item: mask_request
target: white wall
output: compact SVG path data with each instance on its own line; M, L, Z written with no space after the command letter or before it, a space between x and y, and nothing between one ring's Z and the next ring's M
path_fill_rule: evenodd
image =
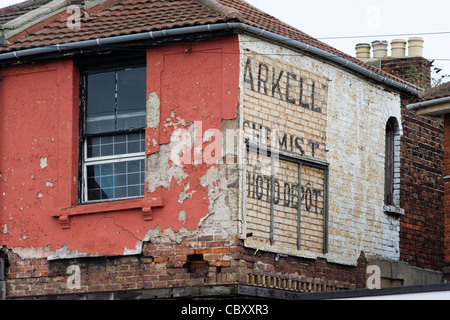
M328 83L325 100L325 108L322 112L326 121L324 127L315 127L314 133L310 133L311 119L305 117L305 113L294 113L292 118L282 112L278 117L299 130L296 134L303 135L305 139L311 136L317 140L324 134L323 153L319 152L315 155L329 162L329 252L325 254L312 252L315 257L326 257L328 261L348 265L355 265L362 251L371 255L378 255L395 260L399 259L399 221L397 217L388 215L384 212L384 191L385 131L387 120L394 115L401 125L400 110L400 96L396 93L388 91L383 87L344 70L305 55L247 35L241 35L241 116L243 120L258 118L260 109L269 108L275 109L290 103L278 99L261 102L266 95L251 90L251 85L243 80L248 54L255 56L254 62L262 60L275 65L272 67L295 73L303 72L308 76L314 77L315 81L321 83L321 79L326 78ZM288 250L288 254L311 257L311 252ZM260 242L253 242L249 240L246 244L253 247L261 246ZM262 246L264 250L277 251L276 246ZM271 123L270 119L264 123Z

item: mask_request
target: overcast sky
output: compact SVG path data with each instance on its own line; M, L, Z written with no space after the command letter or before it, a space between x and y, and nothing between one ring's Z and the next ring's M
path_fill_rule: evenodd
M343 0L339 1L331 0L306 1L300 0L246 0L247 2L314 37L319 39L348 54L355 55L355 44L360 43L370 43L375 40L386 40L390 43L392 39L402 38L406 40L413 36L420 36L424 38L424 57L430 60L435 60L434 66L445 69L440 74L450 74L450 24L449 20L450 6L450 1L442 0L429 0L425 1L413 0ZM16 3L23 2L23 0L0 0L0 8ZM352 37L343 39L325 39L333 37Z
M314 37L320 39L338 49L354 56L356 43L370 43L376 40L386 40L390 43L394 39L407 39L413 36L420 36L424 38L424 57L430 60L435 60L434 66L445 69L440 74L450 74L450 24L449 19L450 1L442 0L429 0L425 1L411 0L343 0L339 1L329 0L308 1L296 0L246 0L246 1L268 13ZM353 37L344 39L324 39L333 37Z

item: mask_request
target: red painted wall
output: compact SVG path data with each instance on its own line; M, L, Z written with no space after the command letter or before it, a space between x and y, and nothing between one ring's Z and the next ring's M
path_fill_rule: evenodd
M14 66L0 71L3 79L0 83L0 182L1 206L0 212L1 243L9 247L44 247L48 245L59 245L59 239L64 237L57 219L52 218L50 212L54 208L71 205L76 195L76 181L72 178L77 176L77 148L73 142L78 135L78 115L75 111L78 102L77 75L72 61L56 61L54 62L31 65Z
M206 187L200 185L200 179L212 165L186 165L183 169L188 177L179 184L173 179L169 189L161 187L151 194L147 193L144 200L134 201L121 201L107 204L77 205L78 169L78 138L79 72L72 60L59 60L32 65L20 65L1 69L0 98L0 243L8 248L43 248L53 252L64 247L69 251L92 255L122 255L127 248L133 250L144 237L147 231L159 226L163 229L197 228L199 223L209 212L209 202ZM238 105L239 59L239 45L237 37L230 37L189 45L169 45L149 49L147 53L148 76L147 81L147 91L156 93L161 101L160 110L160 127L147 129L148 141L157 140L157 145L148 148L147 154L157 152L160 144L167 144L174 129L184 126L173 124L182 118L187 127L196 121L202 121L202 133L209 129L221 129L222 119L235 119ZM177 200L187 184L195 193L181 204ZM159 205L161 199L165 207L151 209L151 221L141 210ZM181 221L178 216L181 209L186 212L186 221Z

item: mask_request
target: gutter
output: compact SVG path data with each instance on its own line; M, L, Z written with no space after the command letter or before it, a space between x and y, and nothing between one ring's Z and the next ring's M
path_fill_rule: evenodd
M306 53L316 56L350 70L358 74L373 80L378 83L382 84L412 96L418 96L419 91L409 86L380 75L344 58L317 48L299 41L295 40L258 28L239 22L230 22L228 23L212 24L154 31L136 34L82 41L64 44L60 44L0 54L0 63L20 62L20 58L28 58L44 54L59 53L63 54L68 51L73 50L114 45L136 41L151 40L155 40L163 38L205 33L211 33L220 31L239 30L247 33L283 44L300 51Z
M443 98L439 98L437 99L420 102L408 105L406 107L407 110L417 110L419 109L431 107L442 104L450 103L450 97L445 97Z

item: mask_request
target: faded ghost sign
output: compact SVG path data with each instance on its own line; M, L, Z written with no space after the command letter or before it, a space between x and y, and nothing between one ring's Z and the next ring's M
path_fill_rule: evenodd
M259 248L297 254L301 250L319 254L326 250L327 194L327 181L328 167L326 161L326 123L327 79L282 61L259 54L249 53L243 61L244 101L244 115L243 128L248 147L246 155L245 177L246 187L244 200L245 211L247 244Z
M310 110L321 113L321 107L315 104L316 82L310 78L305 78L299 73L297 74L274 67L270 67L265 63L259 61L255 75L254 74L252 58L248 57L246 61L244 72L244 82L250 85L251 90L259 93L263 93L270 96L292 104L296 104Z

